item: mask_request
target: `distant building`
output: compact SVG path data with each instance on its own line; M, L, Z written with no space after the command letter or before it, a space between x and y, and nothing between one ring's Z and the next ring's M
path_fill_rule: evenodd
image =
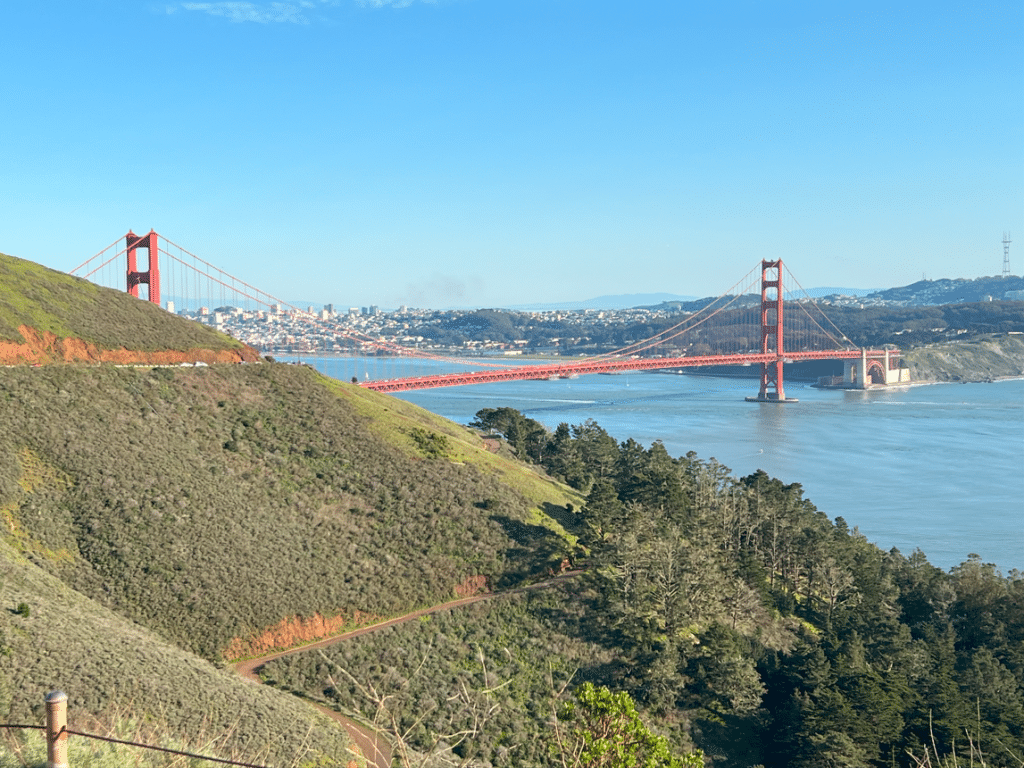
M1024 301L1024 290L1012 290L1004 293L1004 300L1017 301Z
M175 306L174 301L168 300L166 303L166 308L169 313L175 314Z
M325 304L324 307L324 312L331 316L335 315L334 304Z

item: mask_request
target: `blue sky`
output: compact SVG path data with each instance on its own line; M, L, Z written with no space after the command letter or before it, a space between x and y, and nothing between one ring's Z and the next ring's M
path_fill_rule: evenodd
M645 292L710 295L728 288L762 258L782 258L804 286L879 288L929 279L1000 274L1003 231L1013 231L1012 271L1024 274L1024 4L1013 2L729 2L694 5L676 0L283 0L279 2L163 2L0 0L0 250L67 271L128 230L154 229L229 272L281 297L346 305L497 306Z

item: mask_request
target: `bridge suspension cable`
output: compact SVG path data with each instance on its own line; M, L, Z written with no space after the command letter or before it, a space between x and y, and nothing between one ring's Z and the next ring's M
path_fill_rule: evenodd
M384 367L390 378L409 379L411 374L395 370L404 359L409 365L428 362L496 371L488 378L531 378L529 369L516 361L459 356L405 344L400 340L349 326L320 313L304 310L220 269L205 259L153 231L141 238L129 232L72 270L74 274L123 290L127 277L129 290L143 298L134 286L141 287L155 303L162 296L194 316L212 315L250 313L253 307L267 314L259 336L241 339L267 350L291 346L294 352L365 356L364 375L368 375L371 358L376 377ZM664 328L605 352L579 357L562 356L557 363L534 365L537 377L613 370L658 367L648 359L673 360L679 365L721 364L764 364L770 351L762 343L768 321L764 315L764 269L784 266L781 261L755 266L724 293ZM800 299L778 295L778 303L800 310L798 323L790 312L783 332L772 335L779 352L785 347L785 357L804 359L816 351L829 358L852 344L786 267L786 281L798 286L804 297ZM135 264L134 250L151 248L148 271L139 271ZM316 332L290 331L286 323L273 322L278 313ZM631 326L624 324L623 342ZM123 267L128 253L128 269Z
M751 278L758 270L756 266L729 289L700 310L686 317L678 323L648 338L605 354L594 356L593 361L636 354L677 338L683 334L698 327L707 322L743 298L744 292L741 288L737 293L737 286L749 282ZM705 316L700 317L700 313L715 306L717 302L727 297L731 296L730 300Z
M841 336L842 341L835 338L819 324L810 314L807 310L804 302L797 301L796 304L807 316L816 327L839 347L843 346L843 341L848 344L852 344L845 334L824 312L818 305L789 269L785 267L786 276L795 283L806 298L808 303L810 303L833 329Z

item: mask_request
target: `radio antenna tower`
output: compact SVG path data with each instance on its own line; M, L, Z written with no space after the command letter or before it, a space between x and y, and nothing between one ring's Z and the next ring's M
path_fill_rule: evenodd
M1009 257L1009 246L1012 241L1011 241L1009 232L1004 232L1002 241L1004 254L1003 262L1002 277L1005 278L1011 276Z

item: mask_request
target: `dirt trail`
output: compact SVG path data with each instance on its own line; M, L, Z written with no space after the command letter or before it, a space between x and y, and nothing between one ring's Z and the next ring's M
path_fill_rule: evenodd
M503 592L488 592L458 599L426 608L297 647L238 662L233 665L234 669L245 678L258 683L262 682L258 674L259 669L270 661L294 654L327 647L343 641L438 612L496 598L548 587L578 575L581 571L569 571L544 581ZM329 708L310 702L319 711L343 725L370 765L380 768L390 768L392 755L390 746L381 734Z

